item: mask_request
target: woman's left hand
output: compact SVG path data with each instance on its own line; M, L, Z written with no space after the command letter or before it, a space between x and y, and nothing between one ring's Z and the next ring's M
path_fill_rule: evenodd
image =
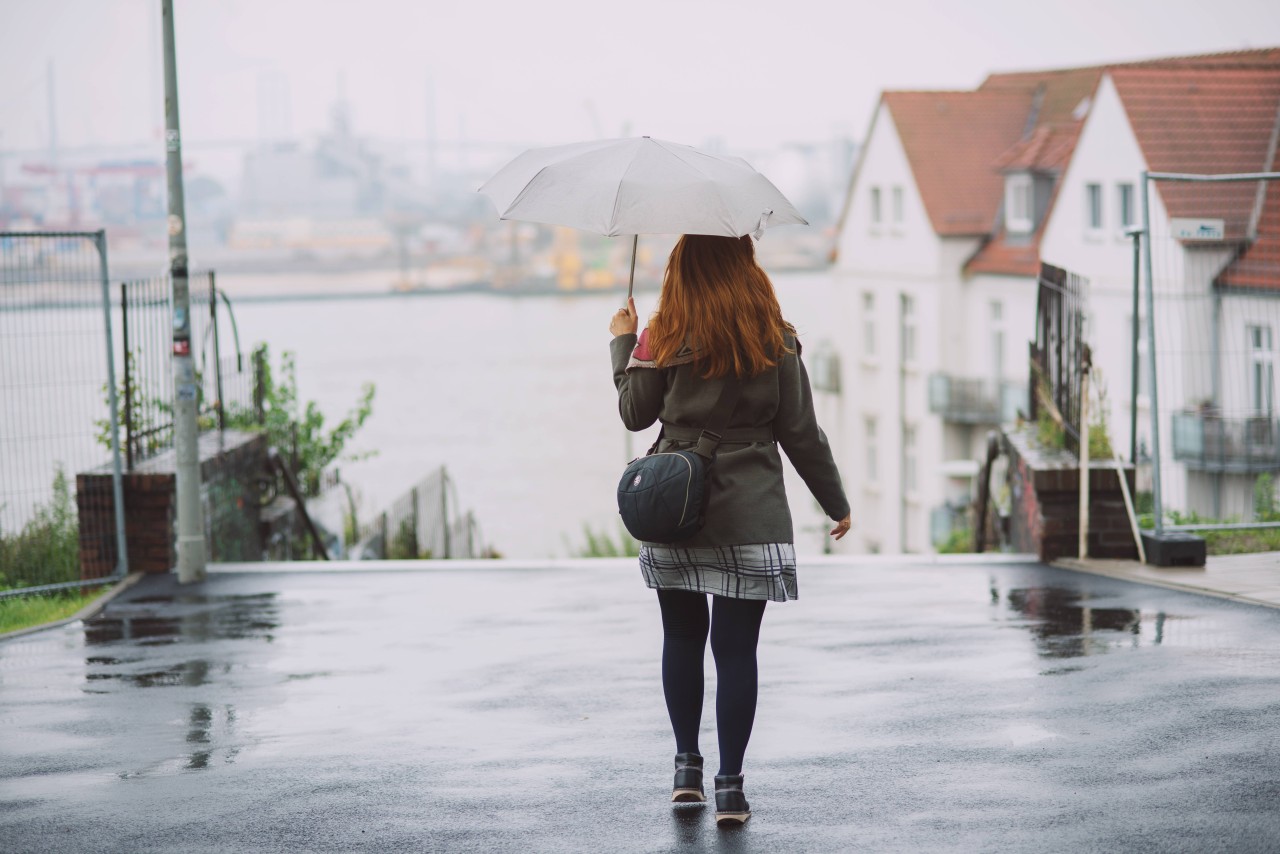
M626 334L636 334L638 327L638 317L633 297L629 298L627 308L619 309L612 317L609 328L614 337Z

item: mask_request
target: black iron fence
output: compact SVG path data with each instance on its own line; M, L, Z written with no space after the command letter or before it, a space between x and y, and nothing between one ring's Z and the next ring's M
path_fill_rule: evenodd
M172 330L172 288L168 276L121 283L119 289L123 359L123 374L120 386L120 421L124 436L124 454L127 468L173 446L174 432ZM192 354L196 364L198 387L197 410L200 430L246 427L263 423L262 387L265 367L260 352L246 353L241 348L230 300L217 288L215 272L193 274L190 279ZM224 344L229 335L231 346Z
M1066 449L1078 454L1081 424L1083 377L1089 354L1084 335L1088 281L1082 277L1052 265L1042 264L1038 280L1036 319L1036 338L1030 345L1030 417L1034 422L1047 407L1064 432Z

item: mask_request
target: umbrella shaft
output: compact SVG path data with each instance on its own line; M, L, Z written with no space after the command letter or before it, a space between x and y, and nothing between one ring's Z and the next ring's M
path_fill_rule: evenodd
M633 236L633 250L631 263L628 293L628 300L632 298L634 287L634 283L636 256L638 241L638 234Z

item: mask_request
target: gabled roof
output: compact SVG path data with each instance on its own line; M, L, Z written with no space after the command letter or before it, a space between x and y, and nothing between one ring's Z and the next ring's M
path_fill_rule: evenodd
M1034 104L1034 112L1028 116L1022 136L991 163L989 168L1005 173L1020 170L1060 175L1069 162L1103 73L1101 67L1043 72L1027 72L990 75L979 91L1029 92ZM1055 184L1047 209L1035 234L1011 237L1001 228L994 226L990 238L966 264L965 272L1034 276L1038 272L1040 260L1039 248L1044 224L1056 201L1058 188Z
M1280 289L1280 186L1274 181L1267 190L1265 202L1258 225L1256 239L1243 252L1218 278L1217 283L1223 287ZM1273 163L1272 171L1280 165Z
M1002 193L1003 177L991 167L996 157L1021 136L1032 103L1030 92L913 92L885 92L881 99L891 114L935 233L946 236L986 235L993 229Z
M1273 155L1273 136L1280 104L1280 66L1268 68L1126 68L1113 70L1112 77L1150 171L1201 174L1226 173L1253 173L1267 170ZM1157 182L1157 187L1171 217L1212 217L1225 219L1226 240L1240 240L1248 236L1258 188L1254 183L1219 184L1211 185Z
M965 267L968 272L1034 275L1039 266L1039 238L1057 195L1056 186L1040 231L1010 240L999 226L998 214L1003 200L1003 172L1024 170L1060 174L1068 165L1102 75L1110 73L1142 104L1131 118L1150 167L1156 171L1223 171L1226 161L1217 155L1233 153L1255 164L1241 171L1262 170L1258 128L1276 117L1277 98L1271 97L1272 77L1280 78L1280 47L1255 50L1159 59L1082 68L991 74L976 91L886 92L881 97L897 129L934 231L941 236L978 236L988 238ZM1209 122L1188 138L1188 125L1200 120L1179 115L1196 85L1204 87L1204 101L1230 107L1206 107ZM1175 152L1203 154L1203 161L1177 159ZM1201 162L1202 169L1186 169L1186 162ZM1174 216L1180 203L1176 199L1170 209Z

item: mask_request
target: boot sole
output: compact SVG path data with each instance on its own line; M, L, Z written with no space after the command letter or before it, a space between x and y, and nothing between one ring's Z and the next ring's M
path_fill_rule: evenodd
M717 826L722 826L743 825L753 814L749 811L747 812L717 812L716 817Z
M682 803L697 802L705 802L706 798L702 790L683 788L674 790L671 798L672 802Z

